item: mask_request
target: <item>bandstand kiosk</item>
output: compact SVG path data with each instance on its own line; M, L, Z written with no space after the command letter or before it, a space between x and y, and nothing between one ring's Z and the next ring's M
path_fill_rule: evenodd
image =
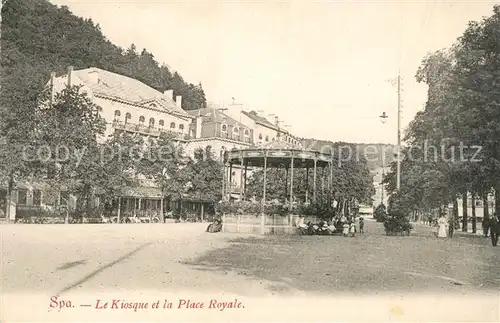
M299 168L306 169L307 175L307 183L309 180L309 171L313 171L313 202L316 202L317 194L316 180L318 169L322 169L324 175L325 168L329 170L330 174L328 178L328 190L330 193L332 188L333 164L332 155L323 153L310 149L304 149L303 147L281 140L269 142L261 146L244 149L234 149L225 153L224 175L229 168L229 175L224 177L224 182L222 195L223 199L227 199L230 194L230 186L233 167L237 166L240 170L239 196L239 200L243 200L246 195L247 169L263 168L262 206L266 203L266 173L268 168L285 168L287 171L287 187L289 184L289 207L292 211L293 203L293 190L294 170Z

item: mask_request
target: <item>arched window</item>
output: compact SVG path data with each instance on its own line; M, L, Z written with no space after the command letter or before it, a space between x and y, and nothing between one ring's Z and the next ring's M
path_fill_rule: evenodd
M249 133L248 129L245 129L244 133L245 141L246 142L250 143L250 131Z
M262 140L263 138L262 134L259 134L259 139Z
M176 126L174 122L171 122L170 127L171 129L175 129Z
M155 119L154 118L150 118L149 121L149 125L150 127L154 127L155 123Z
M265 138L266 143L267 142L269 141L269 137L267 135Z
M183 131L184 129L184 124L179 124L179 130Z
M164 126L164 120L159 120L159 126L162 127Z
M125 118L125 123L129 122L127 121L131 119L131 114L127 112Z
M233 139L238 140L239 138L239 129L236 127L234 127L233 130Z
M275 141L275 138L273 136L272 141Z
M119 110L115 110L114 115L114 120L117 121L118 121L119 117L121 116L121 112Z
M140 116L139 118L139 122L140 124L144 124L145 120L145 117L144 116Z
M221 136L223 137L227 137L229 136L227 130L227 125L223 124L222 123L221 130Z

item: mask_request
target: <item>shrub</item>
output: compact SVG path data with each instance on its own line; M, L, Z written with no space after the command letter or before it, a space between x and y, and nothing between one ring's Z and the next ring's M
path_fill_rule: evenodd
M386 210L386 206L382 203L376 207L375 214L375 218L377 222L384 222L387 216Z
M403 208L401 208L396 196L396 198L392 199L389 207L388 214L384 221L385 232L389 235L406 233L409 234L413 228L405 211Z

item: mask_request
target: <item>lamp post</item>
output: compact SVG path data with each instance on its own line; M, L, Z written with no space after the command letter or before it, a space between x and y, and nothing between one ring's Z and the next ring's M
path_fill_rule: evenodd
M381 204L384 204L384 194L383 179L385 175L385 149L382 149L382 176L380 184L381 188ZM379 117L382 124L385 124L387 121L388 116L387 115L384 111Z

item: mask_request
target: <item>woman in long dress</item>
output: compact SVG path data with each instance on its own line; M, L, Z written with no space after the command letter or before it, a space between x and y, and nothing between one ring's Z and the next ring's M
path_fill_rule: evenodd
M439 218L438 223L438 232L437 236L440 238L446 238L447 236L446 228L447 222L446 218L443 216Z

